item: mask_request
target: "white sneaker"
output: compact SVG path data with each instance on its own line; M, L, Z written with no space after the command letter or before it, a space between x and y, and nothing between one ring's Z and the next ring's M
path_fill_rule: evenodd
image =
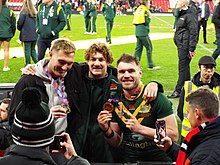
M92 35L96 35L97 33L96 32L92 32Z
M89 34L89 32L84 32L84 34Z
M152 67L149 67L148 70L156 70L160 69L160 66L156 66Z
M3 71L9 71L11 69L7 67L5 67L4 66Z

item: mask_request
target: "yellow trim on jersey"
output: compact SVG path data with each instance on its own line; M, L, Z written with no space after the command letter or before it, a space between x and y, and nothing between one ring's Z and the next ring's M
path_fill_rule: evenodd
M62 8L61 6L58 6L57 11L57 15L59 15L59 13Z
M130 112L125 106L123 103L124 102L119 101L121 102L118 102L118 104L120 108L120 111L117 106L116 108L115 106L115 111L119 118L125 123L126 118L124 116L120 114L120 112L127 111L129 114ZM140 105L136 108L133 114L130 114L135 117L136 117L141 109L148 101L149 100L143 100ZM140 96L143 92L144 86L145 85L141 84L141 90L136 98L140 97ZM142 118L138 118L138 122L141 123L143 121L144 117L140 117Z

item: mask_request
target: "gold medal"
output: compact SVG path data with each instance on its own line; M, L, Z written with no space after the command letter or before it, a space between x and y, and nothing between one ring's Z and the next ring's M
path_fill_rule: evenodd
M67 114L71 112L71 110L69 106L63 105L61 106L66 109L66 112Z
M106 102L103 106L103 110L108 110L106 111L112 112L114 110L114 106L109 102Z

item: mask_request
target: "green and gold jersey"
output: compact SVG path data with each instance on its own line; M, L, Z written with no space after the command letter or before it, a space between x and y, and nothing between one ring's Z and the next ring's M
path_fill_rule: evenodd
M159 92L156 99L152 102L144 101L142 98L143 92L145 87L143 85L139 94L134 100L128 100L124 98L115 106L115 111L113 114L113 121L116 121L119 125L123 134L123 139L120 146L122 151L123 162L150 161L162 161L166 162L171 160L164 151L160 150L156 145L153 140L147 138L139 134L130 131L125 125L124 121L126 117L123 113L123 111L129 111L132 115L136 117L139 123L143 125L148 127L155 128L155 123L157 119L163 118L172 114L173 114L172 105L165 95Z

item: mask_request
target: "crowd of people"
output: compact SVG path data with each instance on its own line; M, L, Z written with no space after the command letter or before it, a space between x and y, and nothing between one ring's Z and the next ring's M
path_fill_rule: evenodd
M103 13L105 17L107 30L106 43L94 42L85 50L84 58L86 62L82 63L75 62L76 47L71 40L64 38L59 38L59 32L67 25L67 31L72 27L67 23L70 16L64 13L64 8L53 0L43 0L36 10L31 0L25 0L16 26L21 32L20 37L24 47L26 64L30 63L30 56L35 64L26 66L22 71L22 75L13 89L12 97L3 99L0 105L0 149L4 151L5 156L0 159L0 164L18 165L35 164L72 165L87 165L91 163L136 163L140 161L175 163L180 165L187 164L211 164L219 164L219 151L218 144L220 140L219 133L219 95L220 75L215 72L217 56L202 56L198 62L198 72L190 81L190 62L195 54L200 24L204 29L205 13L199 11L197 0L178 0L176 7L179 9L175 27L174 41L178 49L179 67L179 75L176 88L169 98L179 98L178 115L182 122L181 127L181 133L178 133L178 125L171 101L164 95L162 84L153 81L143 85L141 78L143 74L140 63L143 46L147 51L148 69L153 71L160 68L154 64L152 58L152 45L149 35L149 25L151 17L148 1L142 0L134 15L133 23L135 27L137 42L134 55L123 53L117 61L116 68L112 66L113 58L111 50L107 44L111 44L111 33L115 15L115 4L107 0L103 5ZM0 41L7 45L14 34L13 29L15 25L13 12L6 6L6 0L2 0L2 7L0 4L0 20L2 20L4 11L11 20L11 34L7 33L6 37L0 36ZM91 28L90 19L96 19L92 13L94 6L93 0L89 0L84 4L87 8L84 13L86 34L96 32L95 23ZM218 31L220 16L218 8L220 4L218 4L215 9L212 20L215 25L217 42L218 46ZM165 124L165 133L162 137L158 137L155 123L162 120ZM49 58L45 58L45 52L49 47ZM38 44L38 52L30 51ZM34 28L28 34L26 28ZM215 51L219 52L219 45ZM177 142L181 134L181 141ZM9 67L4 65L3 70ZM203 43L207 42L206 36ZM62 140L57 142L57 137ZM202 8L206 8L204 3ZM52 148L55 144L56 148Z

